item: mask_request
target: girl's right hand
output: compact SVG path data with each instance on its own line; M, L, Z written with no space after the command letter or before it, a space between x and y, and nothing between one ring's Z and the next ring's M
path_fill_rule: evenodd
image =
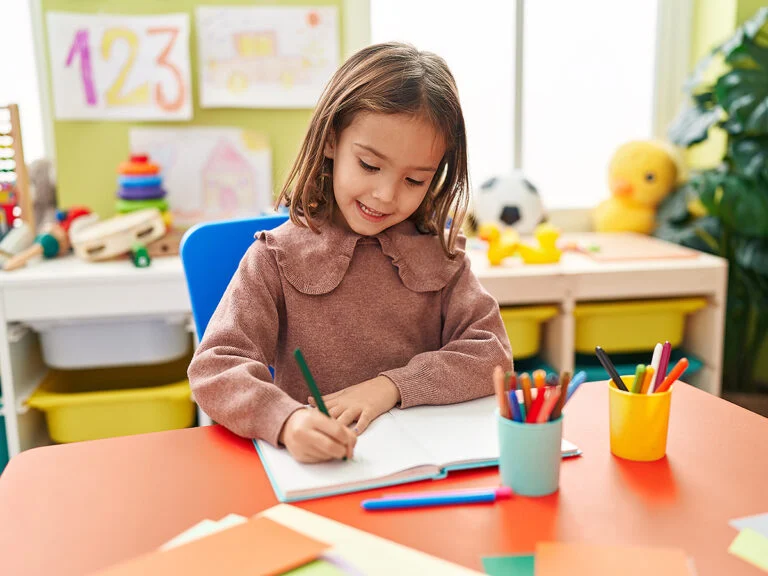
M333 459L352 458L357 436L354 432L334 419L323 414L316 409L301 409L292 413L286 421L279 436L279 442L284 445L297 461L305 463L312 463L325 461Z

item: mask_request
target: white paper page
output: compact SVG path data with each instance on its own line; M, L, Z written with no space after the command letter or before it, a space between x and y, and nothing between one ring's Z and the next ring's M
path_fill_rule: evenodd
M177 536L160 547L161 550L168 550L221 531L234 526L246 522L247 518L234 514L229 514L217 522L209 519L203 520Z
M457 404L442 406L419 406L391 412L397 423L422 445L432 456L430 462L440 466L452 462L492 459L498 458L499 451L496 422L494 412L496 401L494 396Z
M746 528L750 528L754 530L767 538L768 538L768 513L762 514L730 520L729 524L733 527L739 530L742 530Z
M389 412L375 420L359 438L355 448L354 458L349 461L336 461L314 464L300 464L284 449L277 449L266 443L259 441L259 447L266 465L278 485L286 495L300 491L315 490L319 492L333 491L337 487L383 477L418 466L430 463L428 456L419 445L412 442L397 425Z
M455 463L495 459L499 457L498 435L496 417L494 411L497 405L495 395L462 403L443 406L419 406L406 409L391 411L397 423L432 455L429 462L440 466ZM561 448L564 453L577 450L576 446L564 439Z

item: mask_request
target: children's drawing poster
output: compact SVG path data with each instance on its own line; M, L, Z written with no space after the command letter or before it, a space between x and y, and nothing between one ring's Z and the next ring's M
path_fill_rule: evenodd
M272 210L272 160L267 138L262 132L222 127L158 128L140 127L129 130L130 149L133 154L148 153L152 162L160 165L162 179L175 225L186 227L201 221L253 216Z
M291 108L309 108L314 107L325 85L339 65L339 40L337 7L198 7L196 13L199 56L200 107Z
M186 13L151 16L93 15L73 13L48 12L47 17L48 43L56 119L66 120L187 120L192 118L189 39L189 17Z

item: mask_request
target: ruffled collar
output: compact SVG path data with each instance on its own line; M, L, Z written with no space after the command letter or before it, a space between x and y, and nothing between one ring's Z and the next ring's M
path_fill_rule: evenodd
M328 293L337 287L346 273L358 242L370 238L377 240L384 254L390 258L405 286L414 292L428 292L442 290L459 270L464 258L465 239L460 236L457 242L458 255L452 261L444 254L438 236L419 233L413 222L407 220L372 237L362 236L354 232L330 225L323 226L319 234L289 221L274 229L257 233L256 237L264 241L268 249L272 252L283 275L294 288L303 293L313 295Z

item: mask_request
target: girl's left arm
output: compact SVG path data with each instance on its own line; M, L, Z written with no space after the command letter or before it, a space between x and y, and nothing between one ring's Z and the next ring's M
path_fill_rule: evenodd
M442 334L442 346L439 350L418 354L404 367L386 371L381 374L392 380L400 392L400 406L404 408L416 405L429 404L435 405L457 403L493 394L492 374L495 366L500 365L505 371L512 369L512 355L508 338L499 311L498 303L482 286L471 270L467 256L461 255L464 260L461 268L442 292L441 312L443 321Z

